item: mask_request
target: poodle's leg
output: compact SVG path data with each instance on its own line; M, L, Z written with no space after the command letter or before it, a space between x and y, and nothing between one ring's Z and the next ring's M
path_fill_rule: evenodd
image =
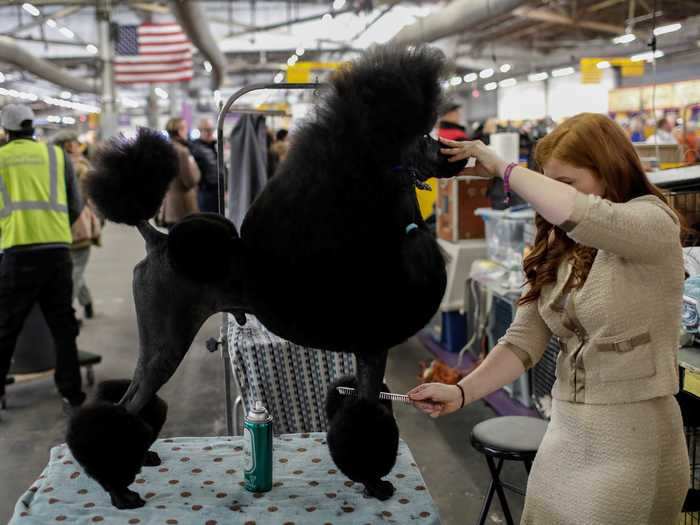
M104 487L106 491L110 494L110 498L113 506L121 510L139 508L144 506L146 502L141 498L139 494L127 488L121 488L117 489L112 487Z
M344 474L354 481L365 484L365 493L381 500L387 499L393 495L394 487L390 482L380 479L390 472L395 463L398 446L398 428L390 408L379 400L386 364L387 350L376 353L357 354L358 367L357 374L358 397L347 397L342 399L331 391L328 401L327 412L331 418L327 438L330 453L335 463Z
M149 450L145 454L143 462L143 466L151 467L160 466L161 464L161 459L157 453Z

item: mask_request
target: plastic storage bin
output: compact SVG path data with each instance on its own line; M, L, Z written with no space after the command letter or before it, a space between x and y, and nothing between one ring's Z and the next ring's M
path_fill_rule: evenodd
M490 259L510 270L518 270L522 268L523 254L525 247L525 228L528 223L534 224L535 213L531 208L513 208L506 210L494 210L490 208L479 208L474 213L483 219L485 224L485 234L487 246L487 254Z

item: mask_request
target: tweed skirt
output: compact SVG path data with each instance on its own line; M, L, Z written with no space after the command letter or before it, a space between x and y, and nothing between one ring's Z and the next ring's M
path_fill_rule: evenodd
M689 485L689 462L679 406L672 396L639 402L611 405L579 404L554 400L551 421L532 467L529 478L521 525L676 525Z

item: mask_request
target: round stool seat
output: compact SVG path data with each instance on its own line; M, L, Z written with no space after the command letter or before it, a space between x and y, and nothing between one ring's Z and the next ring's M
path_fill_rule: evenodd
M478 424L472 429L472 442L489 448L504 452L536 452L538 449L547 428L548 422L539 418L519 416L506 416L489 419Z

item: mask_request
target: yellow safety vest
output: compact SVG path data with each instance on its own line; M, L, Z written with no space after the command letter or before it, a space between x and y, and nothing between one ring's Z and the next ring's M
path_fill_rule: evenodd
M56 147L44 145L28 139L17 139L0 148L0 248L6 249L18 246L34 244L70 244L72 240L68 210L63 151Z

